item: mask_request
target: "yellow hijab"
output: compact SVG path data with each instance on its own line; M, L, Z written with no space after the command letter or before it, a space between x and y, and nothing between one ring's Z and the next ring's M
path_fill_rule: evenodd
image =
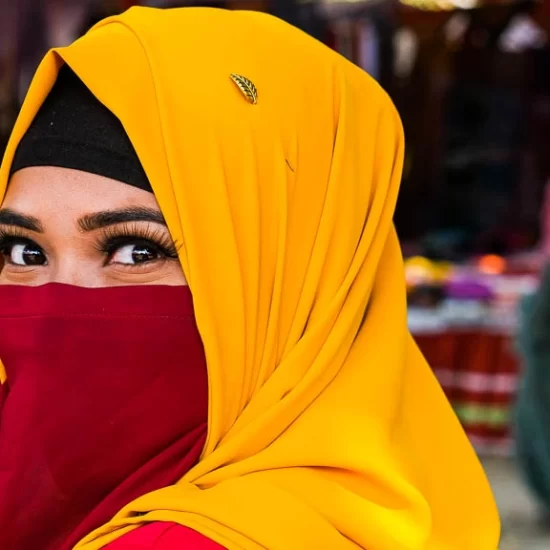
M0 177L2 198L15 148L51 87L61 64L66 61L97 97L122 121L148 176L174 238L183 243L181 262L194 297L197 319L207 355L210 387L209 434L201 460L179 483L141 497L75 547L79 550L96 550L145 522L168 521L189 526L231 550L365 549L495 550L500 523L484 473L430 370L407 331L403 267L392 219L401 173L404 142L399 117L386 95L365 73L329 49L281 21L263 14L205 9L162 10L135 8L101 23L73 45L49 52L38 70L8 146ZM229 76L233 73L249 78L257 88L258 104L251 104Z

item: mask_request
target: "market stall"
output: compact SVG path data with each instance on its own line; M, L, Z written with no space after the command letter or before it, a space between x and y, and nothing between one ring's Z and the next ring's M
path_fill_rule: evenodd
M487 256L477 261L459 265L452 265L416 257L405 262L409 292L409 326L419 346L426 357L476 449L482 454L512 454L514 450L513 439L513 410L521 374L521 363L517 355L516 337L519 321L519 304L523 298L535 292L538 282L536 263L525 259L508 262L498 256Z

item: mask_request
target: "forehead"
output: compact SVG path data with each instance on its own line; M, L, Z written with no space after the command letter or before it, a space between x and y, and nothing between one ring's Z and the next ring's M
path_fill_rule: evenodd
M118 181L112 179L82 171L57 167L46 166L25 168L15 173L10 180L5 198L2 206L33 214L62 212L67 210L90 211L108 210L131 206L139 206L151 208L158 208L157 202L153 194Z

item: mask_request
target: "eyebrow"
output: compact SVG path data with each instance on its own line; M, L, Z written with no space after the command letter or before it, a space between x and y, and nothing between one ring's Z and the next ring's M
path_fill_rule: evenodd
M150 222L166 226L166 223L161 212L155 209L143 207L127 207L127 208L103 211L85 215L80 218L77 223L81 231L85 232L89 232L110 226L122 223L135 222ZM0 209L0 225L14 226L39 233L43 233L44 229L43 224L37 218L17 212L8 208Z
M8 208L0 209L0 225L16 226L21 228L40 233L45 232L42 223L35 217L22 214Z
M159 210L143 207L130 207L121 209L103 211L82 216L77 222L82 232L88 232L114 225L122 223L135 222L150 222L166 226L166 223L162 214Z

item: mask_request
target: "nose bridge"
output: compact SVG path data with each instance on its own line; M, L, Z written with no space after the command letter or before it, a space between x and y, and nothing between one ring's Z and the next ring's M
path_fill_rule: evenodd
M49 282L85 287L94 287L101 286L101 261L94 253L94 243L88 236L84 235L77 230L73 221L74 216L65 216L55 225L51 224L48 236L48 247L46 251L48 261L47 278Z
M50 282L52 282L84 287L97 287L101 286L101 276L99 272L101 266L92 264L84 258L80 257L78 253L73 251L67 251L55 261L50 277Z

